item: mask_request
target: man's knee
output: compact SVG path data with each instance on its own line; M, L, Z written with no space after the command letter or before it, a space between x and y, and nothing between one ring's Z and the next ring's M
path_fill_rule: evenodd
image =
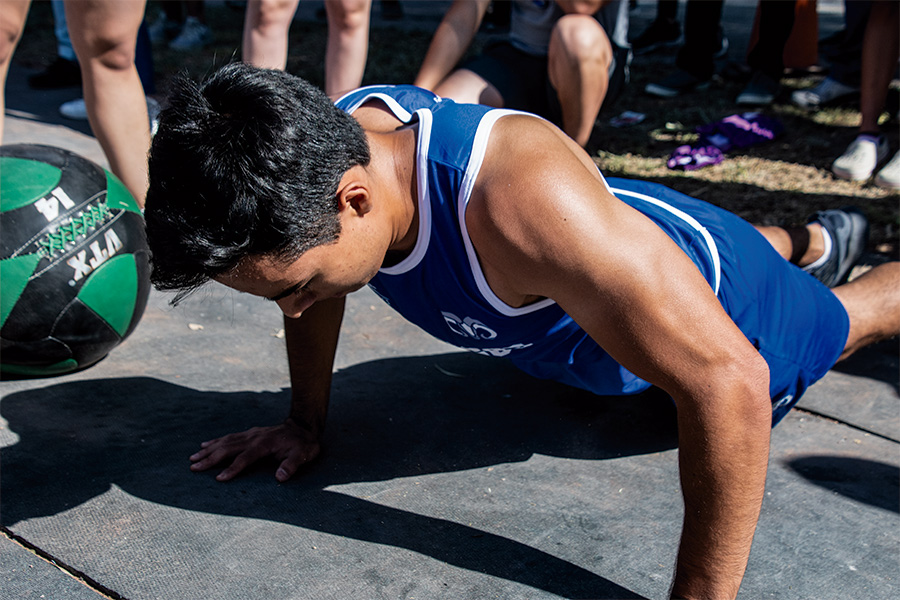
M549 61L553 61L562 58L569 61L597 63L604 68L608 69L613 59L612 46L605 32L599 22L590 15L569 14L564 16L557 22L552 31L549 52Z

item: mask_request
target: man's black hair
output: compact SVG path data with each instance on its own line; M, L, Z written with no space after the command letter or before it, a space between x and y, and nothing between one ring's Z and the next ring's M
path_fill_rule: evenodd
M149 183L145 215L152 260L151 282L159 289L181 291L176 301L213 278L230 272L248 255L270 255L287 260L297 258L308 249L336 240L340 232L336 194L339 181L346 171L356 165L368 166L370 155L365 133L354 119L336 107L325 94L307 82L283 72L234 63L220 69L199 85L182 75L176 83L167 108L160 115L149 158Z

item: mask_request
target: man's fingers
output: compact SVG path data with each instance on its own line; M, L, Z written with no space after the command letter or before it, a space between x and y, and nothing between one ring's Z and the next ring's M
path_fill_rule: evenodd
M304 446L301 450L293 452L281 463L276 471L276 479L280 482L284 482L291 478L301 466L311 461L316 458L319 452L319 448L316 444L315 446Z
M193 463L190 468L195 471L203 471L220 463L232 455L236 453L233 449L225 448L221 446L203 448L189 458Z
M206 452L202 457L200 452L190 457L193 462L190 467L192 471L202 471L214 466L220 462L224 458L223 453L217 452L212 453Z
M208 456L213 450L207 449L203 449L190 456L188 459L195 463L202 460Z
M222 482L228 481L238 474L240 470L234 470L233 467L229 467L221 472L216 476L216 480Z
M303 431L294 430L296 426L287 429L285 425L264 428L254 428L242 433L229 435L202 443L201 449L190 456L192 471L203 471L218 465L226 467L215 477L220 481L227 481L235 477L254 463L263 458L269 456L282 461L276 471L276 477L279 482L287 481L298 471L300 466L316 457L319 452L318 444L303 441Z
M217 481L228 481L237 475L246 468L264 456L267 453L261 452L257 449L249 449L237 455L232 463L225 469L216 476Z
M283 483L292 477L296 472L302 461L298 461L295 457L291 457L281 462L276 472L275 476L278 481Z

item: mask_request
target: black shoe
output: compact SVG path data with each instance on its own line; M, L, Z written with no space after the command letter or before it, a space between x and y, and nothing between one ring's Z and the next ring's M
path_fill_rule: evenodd
M632 51L636 55L648 54L657 50L669 47L673 47L681 44L683 40L681 32L681 27L678 21L670 21L663 19L656 19L639 35L635 39L631 41Z
M773 102L780 92L780 82L776 81L761 71L755 71L750 80L746 86L736 99L736 104L742 106L768 106Z
M678 69L660 82L647 84L644 91L648 94L664 98L670 98L682 95L690 92L704 89L708 87L710 83L710 79L701 79L696 77L685 71Z
M843 284L847 279L853 267L858 263L864 252L868 238L869 230L868 221L861 211L853 207L844 207L840 209L820 211L809 218L808 223L819 223L830 235L832 242L831 252L827 260L815 269L803 268L810 274L830 288Z
M56 89L68 87L80 87L82 83L81 73L80 68L77 62L59 57L42 72L32 75L28 79L28 83L31 88L41 90Z
M724 35L724 30L720 24L718 29L717 38L718 46L713 56L716 60L724 57L728 52L730 44L728 38Z

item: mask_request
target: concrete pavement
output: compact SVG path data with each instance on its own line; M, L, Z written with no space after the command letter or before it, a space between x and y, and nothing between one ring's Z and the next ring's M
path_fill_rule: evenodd
M0 599L242 599L445 598L449 599L662 598L667 595L681 520L674 413L668 399L655 392L632 398L601 398L527 377L501 361L459 352L417 331L366 289L350 297L338 356L324 456L291 481L278 485L268 464L226 485L188 469L188 458L204 439L283 419L289 400L280 315L273 304L212 286L172 309L167 295L154 292L138 330L103 362L81 373L52 379L0 382ZM897 343L868 349L825 376L773 432L767 491L741 598L891 598L900 591L900 408ZM102 153L89 131L53 117L57 98L27 90L24 71L12 70L8 89L7 142L38 142L66 147L103 163Z

